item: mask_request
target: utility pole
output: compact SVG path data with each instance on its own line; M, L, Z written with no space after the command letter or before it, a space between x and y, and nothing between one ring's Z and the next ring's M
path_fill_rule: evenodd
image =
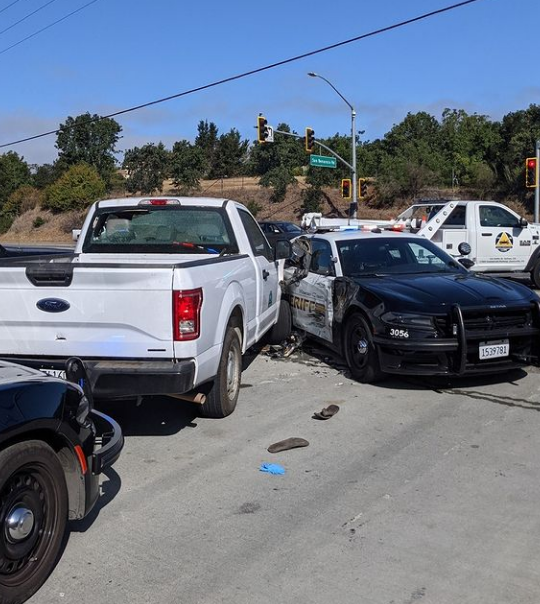
M540 188L536 182L536 186L534 190L534 222L539 222L538 218L538 214L540 206ZM536 141L536 174L538 174L538 166L540 166L540 141Z

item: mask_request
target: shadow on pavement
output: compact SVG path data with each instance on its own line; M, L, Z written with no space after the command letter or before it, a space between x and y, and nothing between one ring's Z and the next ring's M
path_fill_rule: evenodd
M70 532L86 532L93 524L99 515L100 511L114 499L120 490L121 486L121 479L117 472L111 466L104 471L102 476L106 477L109 480L102 480L100 487L101 494L93 509L87 517L79 521L74 521L70 523Z
M141 405L137 405L135 399L127 399L108 401L100 400L95 403L96 408L111 416L120 424L124 437L137 436L165 436L175 434L187 427L195 428L197 424L193 420L197 418L197 406L193 403L164 396L143 397Z

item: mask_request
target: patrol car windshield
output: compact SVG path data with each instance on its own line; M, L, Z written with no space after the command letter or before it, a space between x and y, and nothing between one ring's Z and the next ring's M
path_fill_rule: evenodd
M466 271L455 260L429 241L396 236L391 238L375 237L337 241L337 245L342 269L344 276L352 277L374 275L446 273L462 273Z

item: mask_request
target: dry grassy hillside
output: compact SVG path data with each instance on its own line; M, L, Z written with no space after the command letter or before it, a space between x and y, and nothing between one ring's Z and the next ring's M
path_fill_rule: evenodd
M277 203L270 202L270 190L258 186L258 178L246 177L237 177L223 180L201 181L201 187L198 196L217 197L224 197L237 200L244 204L255 203L259 209L257 215L257 220L282 220L298 222L302 214L302 193L306 188L305 177L297 177L297 183L289 187L284 201ZM0 243L58 243L67 244L72 243L71 230L81 227L85 213L69 212L55 216L49 212L36 208L23 214L16 219L9 231L0 237ZM347 216L350 201L342 199L337 189L325 189L322 210L323 216L342 217ZM386 219L394 217L411 203L404 202L389 209L377 209L360 202L358 213L359 217L369 219ZM434 198L451 198L452 191L438 191L428 196ZM172 184L167 181L161 194L172 194ZM523 215L523 208L518 204L509 202L508 205ZM464 191L462 198L469 198Z

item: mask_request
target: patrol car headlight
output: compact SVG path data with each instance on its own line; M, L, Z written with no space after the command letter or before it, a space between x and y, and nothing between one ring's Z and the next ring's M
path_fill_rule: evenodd
M382 321L390 325L394 325L423 330L430 330L434 328L433 318L429 316L411 313L406 313L386 312L381 317Z

